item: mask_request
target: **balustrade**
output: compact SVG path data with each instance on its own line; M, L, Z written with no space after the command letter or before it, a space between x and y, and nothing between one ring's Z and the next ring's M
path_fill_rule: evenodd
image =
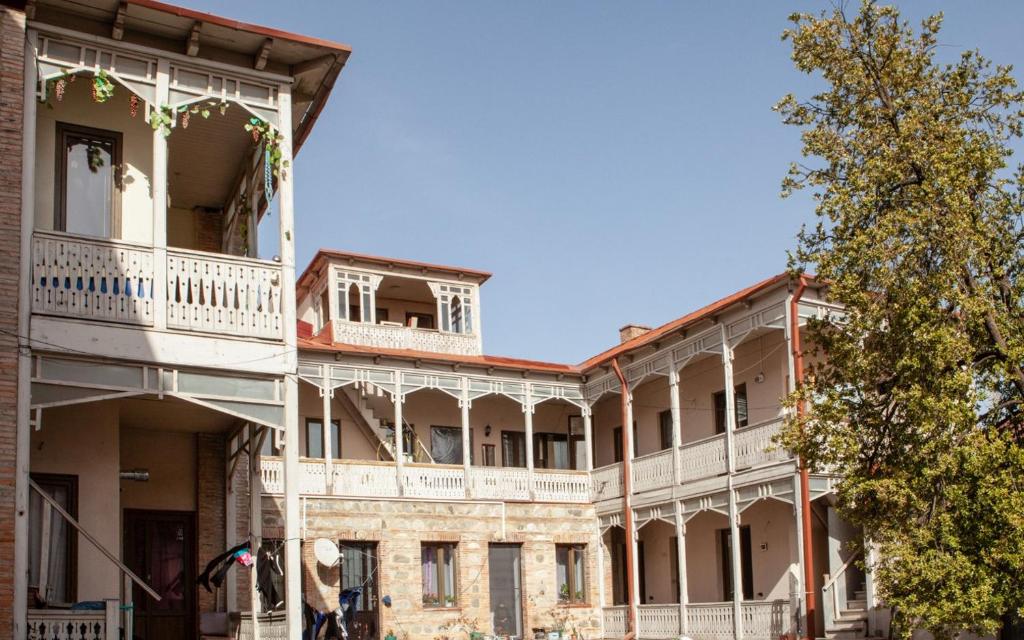
M737 430L734 435L734 445L736 453L736 469L746 468L789 459L790 455L787 451L774 443L773 438L782 430L783 422L781 417L767 422Z
M521 501L530 500L529 481L529 475L527 469L521 468L471 467L472 493L474 497L482 499Z
M673 451L669 449L635 458L632 463L632 486L635 492L639 492L657 489L673 485Z
M459 355L479 355L480 347L476 336L452 333L401 326L341 321L333 323L335 341L364 346L389 349L408 350Z
M591 474L591 488L592 498L595 502L610 499L622 497L623 493L622 472L622 463L615 463L594 470Z
M757 640L775 640L795 629L791 606L789 602L784 600L776 600L772 601L750 601L741 603L741 616L743 635L744 639Z
M570 471L534 470L534 496L537 501L544 502L589 502L590 483L588 474Z
M604 637L609 639L614 638L623 638L626 633L627 620L628 614L628 607L624 606L613 606L611 607L604 607L602 611L604 627Z
M658 640L666 640L678 638L680 634L680 627L679 608L678 604L655 604L653 605L639 605L638 610L638 625L641 637L645 639Z
M687 636L695 640L733 640L735 636L733 622L733 603L691 603L686 606L687 629Z
M26 639L31 640L114 640L120 636L120 628L116 623L108 629L108 618L118 621L118 603L112 600L105 610L77 610L61 609L29 610L27 617L27 630Z
M722 474L728 472L728 463L725 433L682 445L680 452L681 481L686 482Z

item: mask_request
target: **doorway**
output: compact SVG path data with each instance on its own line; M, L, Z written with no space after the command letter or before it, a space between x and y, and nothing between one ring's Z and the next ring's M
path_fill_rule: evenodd
M341 590L361 588L361 594L358 600L349 634L350 640L376 640L380 637L379 630L378 558L376 542L342 541L339 547L342 554L341 573Z
M516 544L490 544L488 552L489 585L492 629L495 636L518 638L523 638L522 619L521 556L521 546Z
M196 636L195 616L195 519L193 512L135 510L125 509L124 514L124 556L126 564L161 596L159 603L137 585L133 585L134 619L134 637L144 640L182 640Z
M753 600L752 558L751 537L749 524L739 527L740 549L740 562L742 587L741 600ZM724 601L733 601L732 539L730 529L719 529L720 541L719 545L722 561L722 578Z

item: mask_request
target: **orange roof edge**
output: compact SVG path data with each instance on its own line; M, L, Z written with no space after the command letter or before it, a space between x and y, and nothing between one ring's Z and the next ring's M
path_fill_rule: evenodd
M348 53L352 52L351 46L323 39L289 32L272 28L239 21L220 16L154 0L128 0L129 5L135 5L193 20L215 24L228 28L249 32L273 38L278 38L308 45L317 46Z
M479 278L481 285L493 276L490 272L474 269L402 259L330 249L320 248L299 277L297 281L301 287L304 280L321 259L331 258L359 260L387 265L405 266L417 269L426 269L455 274L465 274Z

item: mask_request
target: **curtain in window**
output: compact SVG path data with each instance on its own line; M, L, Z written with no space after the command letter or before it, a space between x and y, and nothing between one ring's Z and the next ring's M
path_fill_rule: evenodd
M462 438L461 429L450 427L431 427L431 454L436 464L463 464Z
M42 527L44 508L50 510L50 538L48 548L49 554L45 593L38 594L47 602L65 602L70 596L68 576L70 558L68 556L68 524L35 490L30 491L29 584L37 587L40 583L40 564L43 546ZM66 510L70 509L70 494L68 487L57 484L49 485L36 481L52 498Z
M570 600L569 573L569 548L561 545L556 548L556 579L558 590L558 596L559 600L565 602Z
M445 606L455 606L456 600L455 586L456 584L455 575L454 548L451 546L445 546L444 551L443 565L441 567L444 577L443 593L444 599L442 603Z
M438 577L438 566L437 547L431 546L426 546L422 548L421 562L422 566L422 578L423 592L422 596L424 604L440 604L440 599Z
M573 577L572 584L575 590L572 596L573 601L582 603L585 599L584 592L585 585L584 578L584 568L583 561L584 557L583 546L575 547L572 556L572 573Z

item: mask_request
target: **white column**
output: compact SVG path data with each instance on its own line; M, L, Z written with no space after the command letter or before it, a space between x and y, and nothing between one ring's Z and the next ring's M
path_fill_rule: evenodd
M34 29L26 32L24 68L21 174L21 204L18 306L18 344L19 348L17 386L15 463L16 467L15 486L14 536L15 542L13 600L13 638L27 637L28 567L29 545L29 503L31 368L30 344L27 338L30 332L32 263L32 234L34 219L36 116L36 91L37 75L35 46L37 39Z
M469 389L469 378L463 377L461 381L462 389L459 405L461 417L461 431L463 455L464 485L465 494L467 498L472 497L472 493L471 460L472 456L470 432L470 410Z
M532 400L532 388L530 383L526 383L525 388L525 397L523 407L524 414L526 459L528 482L528 487L531 499L534 497L534 462L533 439L533 416L534 406Z
M733 476L735 468L734 432L736 427L734 382L733 377L733 353L728 341L725 325L721 325L722 355L724 377L726 414L726 442L728 466L729 514L731 549L731 560L733 595L733 611L734 633L737 640L741 640L742 636L741 604L743 594L741 558L739 534L739 513L737 509L735 492L733 488Z
M258 583L258 551L262 543L262 492L260 466L260 453L258 449L257 427L251 423L248 428L249 448L249 482L248 482L250 505L249 511L250 515L249 529L250 533L250 550L257 552L257 560L249 569L250 610L253 616L253 640L259 640L260 636L257 619L257 615L260 611L260 597L256 587ZM273 437L273 432L267 433L266 437Z
M154 329L158 330L165 329L167 325L167 293L168 289L167 268L167 221L168 149L167 139L159 128L152 132L153 151L151 185L152 199L152 227L153 263L153 307ZM169 103L169 60L162 58L157 61L156 76L155 107L158 108Z
M237 544L237 486L233 483L233 478L231 457L234 452L240 449L240 436L236 436L229 439L226 445L225 490L225 548L229 548ZM237 611L237 572L229 571L226 577L226 590L225 607L226 611ZM238 457L242 455L239 450ZM256 557L255 552L252 557Z
M593 436L592 415L592 409L590 405L583 407L582 416L584 430L585 452L585 470L589 472L593 470L594 466L593 453L593 445L592 440Z
M669 391L670 395L669 402L672 426L673 479L675 485L681 484L681 454L680 450L681 444L681 418L679 394L679 373L673 364L669 372Z
M806 627L807 607L806 598L807 591L805 587L804 572L804 549L803 538L801 488L800 474L798 469L794 474L793 480L794 492L794 508L798 565L796 580L799 609L800 607L799 618L803 631ZM795 365L793 353L791 329L792 303L793 293L786 297L785 312L785 324L784 333L786 346L788 381L787 392L796 390Z
M323 374L321 383L322 407L323 443L324 449L326 484L328 495L333 494L333 456L332 411L332 399L335 391L330 387L329 366L326 362L323 366Z
M685 636L688 631L687 613L688 595L685 537L686 529L682 511L682 503L676 500L675 526L677 543L676 547L678 574L678 590L680 625L680 633Z
M399 495L404 495L404 430L403 405L404 399L400 392L401 390L401 373L396 371L396 390L394 396L394 414L395 432L394 455L396 466L396 473Z
M247 179L249 187L248 192L249 217L246 222L248 226L247 248L248 256L254 258L259 258L258 239L258 214L257 210L259 199L256 188L257 182L251 169L250 163L250 171ZM258 162L258 167L262 164Z
M627 416L626 422L629 424L622 425L626 439L626 451L623 452L624 459L629 461L631 468L636 446L634 439L633 421L634 421L632 404L633 400L631 392L626 392L628 393L626 410ZM635 493L635 488L631 479L630 485L631 493ZM626 465L622 465L624 470Z
M291 112L292 105L290 84L281 83L279 87L279 132L282 137L281 143L282 167L278 181L280 248L282 278L281 305L287 361L285 365L284 392L285 461L286 601L289 640L300 640L302 612L299 501L298 491L299 479L298 387L295 325L296 327L294 221L294 173Z
M639 605L642 604L641 597L639 577L640 569L639 565L640 561L638 550L638 545L639 529L635 528L636 517L635 510L633 515L634 531L630 541L634 562L633 570L632 574L629 578L632 584L633 592L635 596L632 604L634 619L636 622L636 638L641 638L643 631L641 628L639 614Z

